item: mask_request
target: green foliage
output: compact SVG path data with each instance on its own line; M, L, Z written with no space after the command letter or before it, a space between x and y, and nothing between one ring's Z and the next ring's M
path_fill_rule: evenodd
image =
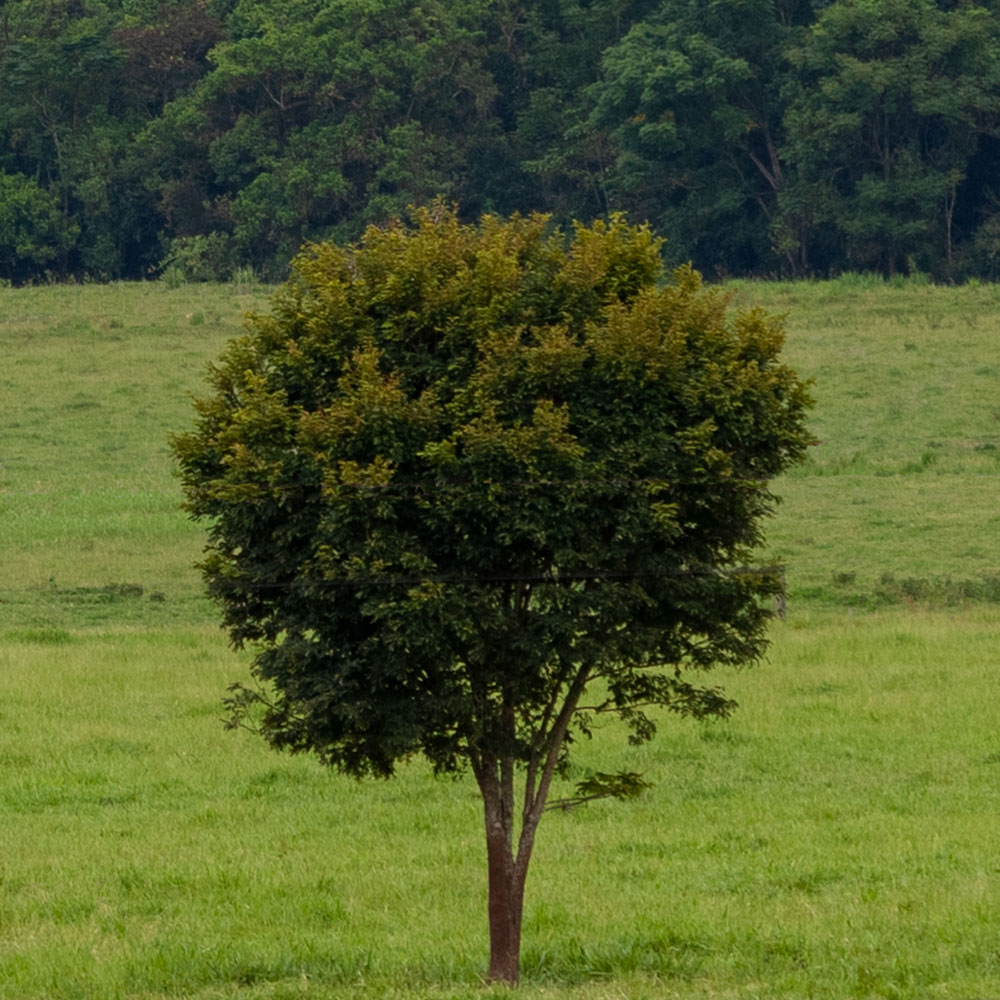
M229 281L236 269L236 259L231 239L220 231L205 235L176 238L170 241L168 252L160 264L164 276L171 286L187 281L202 282L216 282Z
M668 0L604 53L602 80L590 88L591 122L611 135L617 155L608 182L614 193L614 202L655 221L677 241L667 249L675 260L711 261L718 268L731 272L770 265L769 228L788 168L778 150L783 140L780 92L785 83L786 66L782 51L803 13L792 3L774 3L769 0L725 0L707 5L696 0Z
M179 183L196 183L197 197L231 225L239 256L264 272L283 268L305 238L335 234L356 236L368 221L382 221L400 212L408 202L461 191L461 163L492 131L487 112L496 90L484 66L479 24L483 11L479 3L413 5L409 0L378 0L364 5L326 0L301 0L272 7L248 0L236 4L228 20L231 36L211 50L212 68L177 109L167 108L166 117L191 109L198 115L197 133L173 137L185 144L193 139L215 176L190 177L190 150L169 146L155 184L166 194ZM172 138L160 130L156 143Z
M608 131L590 121L589 89L603 78L602 56L636 25L657 11L659 0L562 0L558 3L535 3L517 7L497 5L493 33L503 40L493 52L490 64L500 91L498 103L503 120L513 119L508 146L516 156L515 163L504 162L503 190L494 181L489 192L494 201L518 208L533 206L554 213L558 219L591 218L607 213L614 204L621 205L609 188L610 170L615 152ZM502 190L517 194L512 204Z
M452 197L472 219L483 212L546 211L562 224L625 211L670 233L665 259L720 274L831 274L845 269L924 273L948 280L995 275L994 179L1000 169L997 86L1000 73L1000 15L992 4L905 0L798 2L794 0L549 0L516 5L495 0L295 0L272 6L253 0L147 0L130 4L83 0L13 0L5 5L0 45L0 171L32 179L52 197L72 238L66 249L53 233L19 267L24 276L146 277L158 271L171 241L215 237L231 241L234 257L269 280L281 280L303 240L356 239L368 224L383 224L410 204Z
M590 801L605 798L613 798L619 800L626 800L636 798L652 786L640 774L630 771L610 773L597 771L576 784L576 794L571 797L558 799L551 802L547 808L566 810Z
M211 376L216 395L200 402L198 430L175 439L190 512L212 523L204 573L235 643L260 642L255 670L279 692L264 725L275 745L310 751L353 773L389 774L398 760L420 750L443 772L486 753L532 763L563 695L603 677L610 688L601 710L618 711L642 739L654 729L642 706L652 702L697 715L727 712L727 700L682 678L681 667L746 662L760 656L767 616L759 600L776 592L768 574L727 572L748 562L773 501L765 483L803 453L805 392L793 373L777 361L781 326L758 311L727 318L722 294L703 290L695 273L682 270L659 289L658 242L618 220L575 231L568 250L540 217L466 227L441 208L417 215L416 228L370 229L359 247L314 246L296 260L293 279L276 295L273 315L254 318L248 335L231 346Z
M62 214L62 228L78 232L71 254L53 238L48 243L59 263L51 269L57 274L82 273L103 279L129 274L137 278L152 260L158 222L132 140L145 119L144 109L126 74L126 55L114 34L126 12L93 0L69 3L58 0L21 0L4 6L3 37L0 46L0 133L4 145L0 166L42 181ZM39 277L42 267L29 267L30 277Z
M970 4L942 5L929 0L881 0L873 4L842 0L825 8L798 44L789 47L789 57L796 71L786 91L787 157L797 166L796 211L809 217L813 225L829 224L838 236L848 267L896 272L908 258L949 278L953 273L954 222L960 187L981 137L995 136L1000 112L1000 24L995 10Z
M75 235L74 228L66 225L54 198L33 179L19 175L8 175L0 172L0 275L7 279L22 279L53 263L59 255L70 249Z

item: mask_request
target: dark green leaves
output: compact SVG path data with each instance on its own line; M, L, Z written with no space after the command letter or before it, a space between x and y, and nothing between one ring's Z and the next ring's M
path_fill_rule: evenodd
M635 798L652 786L636 772L626 772L612 773L596 772L587 778L577 783L575 796L553 800L546 808L567 810L588 802L603 798L613 798L619 800L625 800Z
M588 717L585 710L555 726L563 700L597 682L638 740L651 736L657 707L695 716L726 714L732 706L718 691L684 680L683 671L752 661L761 655L775 576L744 570L772 502L766 481L804 453L806 389L780 360L781 326L761 313L729 314L722 294L704 289L691 270L661 276L656 238L617 217L564 237L538 216L465 225L439 203L404 223L371 229L355 247L315 246L301 254L270 315L250 319L247 336L230 348L212 375L216 394L199 404L200 424L175 440L190 511L212 525L204 573L235 642L259 642L255 671L274 693L261 726L275 746L311 751L352 773L389 773L397 760L421 751L442 771L504 755L532 767Z

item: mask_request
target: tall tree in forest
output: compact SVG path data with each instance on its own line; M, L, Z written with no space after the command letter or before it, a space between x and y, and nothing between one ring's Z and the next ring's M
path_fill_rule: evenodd
M44 187L64 216L63 233L75 227L76 185L87 180L88 141L95 112L105 115L117 58L109 39L113 21L106 7L95 4L72 4L65 0L19 0L4 6L0 50L0 163L10 174L19 173ZM65 267L67 246L58 247Z
M356 235L367 221L388 219L410 202L444 194L464 195L462 163L492 133L491 104L495 90L489 73L482 67L481 3L434 0L418 5L406 0L294 0L277 6L239 0L226 20L228 39L211 50L212 69L192 92L167 106L163 121L151 127L147 142L164 150L160 184L166 198L184 176L192 181L188 157L199 148L210 166L210 175L202 175L201 201L210 207L205 222L229 226L239 251L261 267L274 258L285 263L305 237Z
M590 123L587 89L600 79L602 54L657 8L659 0L506 0L492 5L492 65L499 92L497 110L525 182L521 190L522 203L509 208L540 208L567 222L572 218L593 218L611 210L607 178L614 158L607 131Z
M931 0L837 0L821 11L814 25L788 53L797 73L788 87L785 155L794 166L799 183L788 199L834 233L839 245L829 250L829 260L842 259L848 267L877 269L890 273L913 265L949 277L952 269L954 217L961 184L982 135L995 135L1000 113L1000 20L997 10L969 3L938 3Z
M50 266L58 272L76 271L104 277L141 277L159 257L159 230L162 224L147 182L147 164L134 140L138 132L161 110L163 97L188 85L202 70L205 51L218 38L219 22L208 15L198 0L143 4L100 3L93 0L13 0L3 6L0 33L0 168L34 179L55 199L64 217L63 232L77 232L73 247L61 246Z
M653 221L671 235L673 245L667 248L677 261L692 259L702 268L742 271L773 268L772 230L778 226L778 197L786 183L786 170L780 151L783 140L781 92L788 68L782 50L798 25L810 17L810 6L798 0L717 0L708 4L695 0L663 0L657 10L603 55L603 80L591 88L592 123L608 132L617 148L610 182L615 204Z
M72 245L76 234L66 221L52 195L31 178L20 175L8 175L0 172L0 278L10 281L29 280L42 270L54 264L58 257Z

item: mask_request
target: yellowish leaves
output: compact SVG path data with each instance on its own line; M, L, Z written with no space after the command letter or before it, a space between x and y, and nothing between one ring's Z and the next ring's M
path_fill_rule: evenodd
M338 396L335 402L327 411L327 418L342 432L357 431L365 421L398 411L406 406L407 398L401 387L399 377L394 373L383 373L380 368L382 353L371 341L353 352L338 383Z
M334 467L327 470L323 479L323 496L328 497L341 494L345 487L355 490L374 490L383 489L391 484L395 469L394 464L380 455L370 462L364 464L351 460L339 460Z
M759 308L737 312L733 325L740 342L740 356L745 359L750 359L770 365L779 355L784 342L784 315L769 314Z
M661 270L660 250L664 240L654 236L648 226L631 227L620 213L614 213L608 221L598 220L589 228L577 222L574 226L574 239L560 276L560 283L577 291L592 289L599 290L603 295L624 300L652 283Z
M686 351L686 337L683 329L671 332L673 311L671 303L658 290L645 290L629 305L617 303L607 308L600 319L587 324L587 343L600 368L613 374L618 380L634 380L638 374L642 379L655 380L666 370L680 367Z
M366 283L369 299L399 316L412 313L414 318L443 311L460 303L469 283L469 264L476 238L474 228L460 224L455 212L439 204L415 212L416 229L407 231L395 225L384 228L370 227L354 257L359 275Z
M456 435L471 462L500 461L513 464L526 473L534 473L544 468L553 469L553 461L570 464L583 458L584 450L569 428L570 412L566 405L555 405L552 401L544 399L537 402L530 423L518 422L509 426L502 424L493 410L469 423Z
M586 361L587 353L584 347L565 325L552 325L534 331L534 343L524 349L524 366L528 375L542 384L560 385L575 376Z
M563 458L582 459L584 450L569 429L570 419L569 407L565 404L556 406L551 400L541 399L535 407L531 424L535 438L539 445L544 444L548 450L561 453Z
M298 427L298 442L313 455L321 468L329 469L342 460L350 462L364 455L373 458L375 463L394 460L403 452L412 450L416 441L423 440L441 418L441 409L433 389L427 389L415 398L408 395L397 372L383 370L386 363L382 350L369 341L354 351L344 365L333 401L325 408L302 414Z
M269 497L282 492L284 457L290 444L296 414L287 404L282 393L269 390L264 376L250 372L244 372L239 406L233 410L229 423L218 431L213 442L218 453L220 466L226 475L215 480L209 493L214 499L237 502Z
M312 338L328 336L331 330L349 323L352 316L351 295L357 291L353 284L355 267L348 250L332 243L308 245L295 260L291 280L276 292L274 300L274 312L280 318L282 330L300 327L306 329ZM255 317L255 327L261 324Z

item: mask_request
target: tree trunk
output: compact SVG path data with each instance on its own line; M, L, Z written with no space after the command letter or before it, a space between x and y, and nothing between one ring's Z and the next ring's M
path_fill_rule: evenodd
M514 782L515 760L513 756L473 755L471 765L483 798L488 867L488 906L490 945L489 981L516 987L519 980L522 919L525 883L538 825L547 799L551 781L570 722L588 678L588 668L581 667L572 681L563 703L549 729L543 725L535 753L528 767L517 848L514 852ZM503 713L511 743L515 732L513 707L506 698Z
M477 769L477 778L483 798L488 868L488 907L490 946L489 980L514 986L518 981L524 885L527 865L518 865L513 855L513 761L507 761L498 774L495 760Z
M953 217L957 193L957 186L953 185L945 197L946 248L946 269L949 282L953 281L953 248L952 231Z
M519 979L521 931L524 891L524 873L519 873L510 852L508 838L492 836L487 832L487 845L489 880L489 898L488 903L490 946L489 980L515 986Z

